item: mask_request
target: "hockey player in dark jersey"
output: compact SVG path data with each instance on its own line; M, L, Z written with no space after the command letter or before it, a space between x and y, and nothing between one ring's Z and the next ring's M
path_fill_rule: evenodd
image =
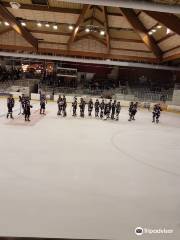
M71 116L75 116L73 117L77 116L76 112L77 108L77 98L75 97L73 102L72 105L73 111L73 115Z
M57 115L60 116L63 110L63 100L61 96L59 94L59 97L57 101L58 106L58 110Z
M114 120L115 118L116 105L116 101L115 99L111 106L111 119Z
M135 116L137 112L138 103L137 102L135 103L131 102L129 109L129 113L130 117L128 121L135 120Z
M105 116L105 120L106 120L111 117L110 116L111 103L109 102L110 103L106 103L105 106L104 114Z
M47 102L46 97L45 95L41 95L40 100L40 114L44 114L45 116L45 110Z
M25 121L30 121L31 110L32 106L30 103L30 101L29 97L26 97L25 103L24 110Z
M94 105L95 109L95 117L99 117L99 112L100 104L98 99L96 99L96 101Z
M109 104L110 112L111 114L112 104L112 99L110 99Z
M138 104L138 103L137 101L134 105L133 119L131 120L135 120L135 116L137 112Z
M103 118L105 105L104 100L102 100L102 102L100 104L100 118Z
M12 113L13 115L13 110L15 103L14 99L12 95L10 95L7 100L7 107L8 109L7 118L10 116L11 119L14 119Z
M88 115L91 116L93 108L93 102L91 98L88 103Z
M134 103L132 101L129 106L129 117L131 115L131 111L133 107Z
M82 97L80 100L79 109L80 107L80 117L83 117L84 118L85 104L85 102Z
M160 106L160 104L155 104L153 110L152 115L153 113L153 118L152 122L154 123L156 123L154 122L159 123L159 118L162 110Z
M67 105L66 98L64 95L62 101L63 99L62 111L63 109L63 117L66 117L67 115L66 109Z
M121 110L121 107L120 102L117 102L116 107L116 121L120 120L119 119L119 115Z

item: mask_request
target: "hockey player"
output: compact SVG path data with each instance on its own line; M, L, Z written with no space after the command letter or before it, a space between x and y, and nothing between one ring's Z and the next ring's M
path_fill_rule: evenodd
M79 108L80 106L80 117L84 118L85 104L85 102L82 97L80 100Z
M119 115L121 110L121 107L120 102L117 102L116 107L116 121L120 120L119 119Z
M93 108L93 102L91 98L88 103L88 115L91 116Z
M116 105L116 101L115 99L111 106L111 119L114 120L115 119Z
M47 102L46 97L45 95L41 95L40 100L40 114L44 114L45 116L45 110Z
M129 117L131 115L131 111L133 107L134 103L132 102L131 101L129 108Z
M103 118L105 105L104 100L102 100L102 102L100 104L100 118L102 119Z
M112 106L112 99L110 99L109 104L109 117L111 112Z
M110 116L110 108L111 110L110 105L112 103L108 102L110 103L106 103L105 106L104 112L105 118L106 121Z
M65 94L62 99L63 101L62 109L63 111L63 117L66 117L67 115L66 109L67 105Z
M129 113L130 117L128 121L135 120L135 116L137 112L137 108L138 104L137 102L135 103L131 102L129 109Z
M32 106L30 103L30 101L29 97L26 97L25 103L24 110L25 121L30 121L31 110Z
M59 94L59 97L57 101L58 106L58 110L57 115L60 116L63 109L63 100Z
M137 112L138 107L138 103L137 101L134 105L134 111L133 120L135 120L135 116Z
M78 98L74 97L74 100L72 104L73 111L73 115L71 116L75 116L73 117L77 116L76 112L77 108L77 99Z
M95 117L99 117L99 112L100 104L98 99L96 99L96 101L94 105L95 107Z
M23 93L21 98L21 96L19 96L20 108L19 116L21 113L21 109L22 111L23 116L24 114L24 110L25 100L25 96Z
M7 107L8 109L7 118L10 116L11 119L14 119L12 114L13 112L13 110L15 103L14 99L12 95L10 95L7 100Z
M159 118L162 110L160 106L160 104L155 104L153 110L152 115L153 113L153 121L151 122L156 123L154 122L159 123Z

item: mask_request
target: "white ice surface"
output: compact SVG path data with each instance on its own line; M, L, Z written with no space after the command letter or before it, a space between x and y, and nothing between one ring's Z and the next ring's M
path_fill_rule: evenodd
M180 115L171 113L162 113L159 125L151 123L151 113L144 110L139 111L135 122L127 122L128 116L126 107L122 109L119 122L91 119L87 117L83 119L71 117L70 106L68 110L68 115L66 119L56 117L57 107L55 103L48 103L47 108L48 114L37 122L35 126L11 125L11 121L2 116L6 111L5 101L1 99L0 106L0 236L7 236L64 237L134 240L139 239L165 239L180 240ZM138 226L149 228L162 228L173 229L175 233L167 235L149 234L138 237L134 234L134 229ZM33 107L32 116L33 121L33 111L38 107L38 103L33 103L37 106ZM13 114L17 118L18 110ZM14 119L23 123L23 119Z

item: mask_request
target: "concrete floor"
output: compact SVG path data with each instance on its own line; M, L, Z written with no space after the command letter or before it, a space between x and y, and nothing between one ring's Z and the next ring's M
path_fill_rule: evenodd
M19 108L17 103L13 121L5 119L6 105L5 100L0 99L0 105L0 236L24 236L47 237L90 238L127 240L142 239L158 240L165 239L180 240L180 115L171 113L162 113L159 125L151 123L151 112L144 110L138 111L135 122L128 122L128 113L126 108L122 109L119 122L87 118L83 119L71 117L71 109L68 107L68 115L66 119L56 117L57 107L55 103L47 103L47 116L40 116L38 111L39 105L36 101L32 110L31 123L24 123L22 116L18 116ZM173 229L173 234L144 234L140 237L135 235L134 229L139 226L143 228L156 229L162 228Z

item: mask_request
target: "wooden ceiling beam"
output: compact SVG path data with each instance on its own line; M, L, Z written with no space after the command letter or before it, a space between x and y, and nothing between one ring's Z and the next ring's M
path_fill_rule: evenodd
M22 4L21 2L21 7L19 8L24 9L30 10L43 11L54 12L75 14L81 14L81 9L69 8L55 7L43 5L27 4ZM115 16L123 16L121 15L123 14L119 13L108 12L108 15ZM10 7L10 6L9 2L1 2L1 3L3 6L11 8ZM97 10L98 8L102 13L102 9L100 7L96 6Z
M11 13L0 3L0 15L3 19L3 20L8 22L10 25L12 29L13 29L20 35L29 43L35 48L37 49L38 47L38 40L32 36L32 34L25 28L21 26L21 25Z
M109 12L108 10L107 14L113 16L124 16L120 13L117 13Z
M145 50L134 49L126 48L113 48L113 47L110 49L115 50L125 51L138 52L147 53L151 53L151 51Z
M105 31L106 33L105 32L106 36L106 40L108 53L110 52L110 47L111 49L110 42L110 38L109 27L108 18L107 11L107 7L103 6L103 13L105 21L104 22Z
M81 13L81 9L68 8L54 7L43 5L27 4L21 4L21 5L20 9L35 10L40 11L57 12L66 13L75 14L79 14ZM7 2L1 2L1 4L5 7L10 7L10 4Z
M10 31L12 31L12 28L9 27L4 29L0 32L0 35L4 34Z
M62 45L66 46L68 44L66 43L57 42L47 41L42 40L38 42L42 44L44 43L47 44L58 45Z
M179 49L180 49L180 45L178 45L176 46L171 48L163 52L166 53L167 53L174 50Z
M144 11L146 14L160 23L164 25L171 30L176 33L180 35L180 18L179 18L175 15L174 14L158 12L148 11Z
M158 45L156 45L156 43L153 37L148 35L147 31L143 24L142 23L136 15L134 11L131 9L120 8L122 13L129 23L133 28L134 30L140 37L146 45L154 54L159 60L162 58L162 52Z
M39 53L43 53L59 55L68 56L86 57L90 57L94 59L103 59L101 60L107 59L118 60L129 61L133 61L153 63L158 63L157 59L156 58L140 57L134 56L118 55L114 54L98 53L89 52L81 51L73 51L69 50L53 49L43 48L39 48L38 51ZM28 47L12 45L0 45L0 49L15 51L22 51L20 50L27 52L34 52L32 47Z
M168 34L163 37L156 42L159 43L166 40L167 39L177 34L173 32L172 32Z
M104 26L104 23L102 21L95 17L92 16L87 18L84 20L84 22L91 21L95 20L97 22L101 25Z
M91 38L97 41L106 46L107 46L105 42L104 43L103 39L101 39L94 34L92 32L90 35L90 39Z
M102 8L100 6L96 5L92 5L91 4L90 9L94 9L92 8L99 10L101 12L103 12Z
M87 11L89 10L90 6L91 5L83 5L82 11L80 15L79 16L74 28L70 37L68 41L68 48L69 50L70 46L76 37L79 30L80 26L84 19L84 17Z
M179 53L166 57L163 58L163 62L166 62L175 60L180 59L180 53Z
M88 34L85 34L76 38L75 41L78 41L84 39L93 39L97 41L106 46L106 44L103 39L98 38L95 34L91 33L86 33Z
M40 29L36 30L30 29L28 30L32 33L40 33L44 34L57 35L67 36L71 36L71 33L59 32L55 31L57 32L53 31L39 30Z
M141 43L142 43L144 42L140 39L133 39L123 38L111 37L111 40L114 41L127 42Z

